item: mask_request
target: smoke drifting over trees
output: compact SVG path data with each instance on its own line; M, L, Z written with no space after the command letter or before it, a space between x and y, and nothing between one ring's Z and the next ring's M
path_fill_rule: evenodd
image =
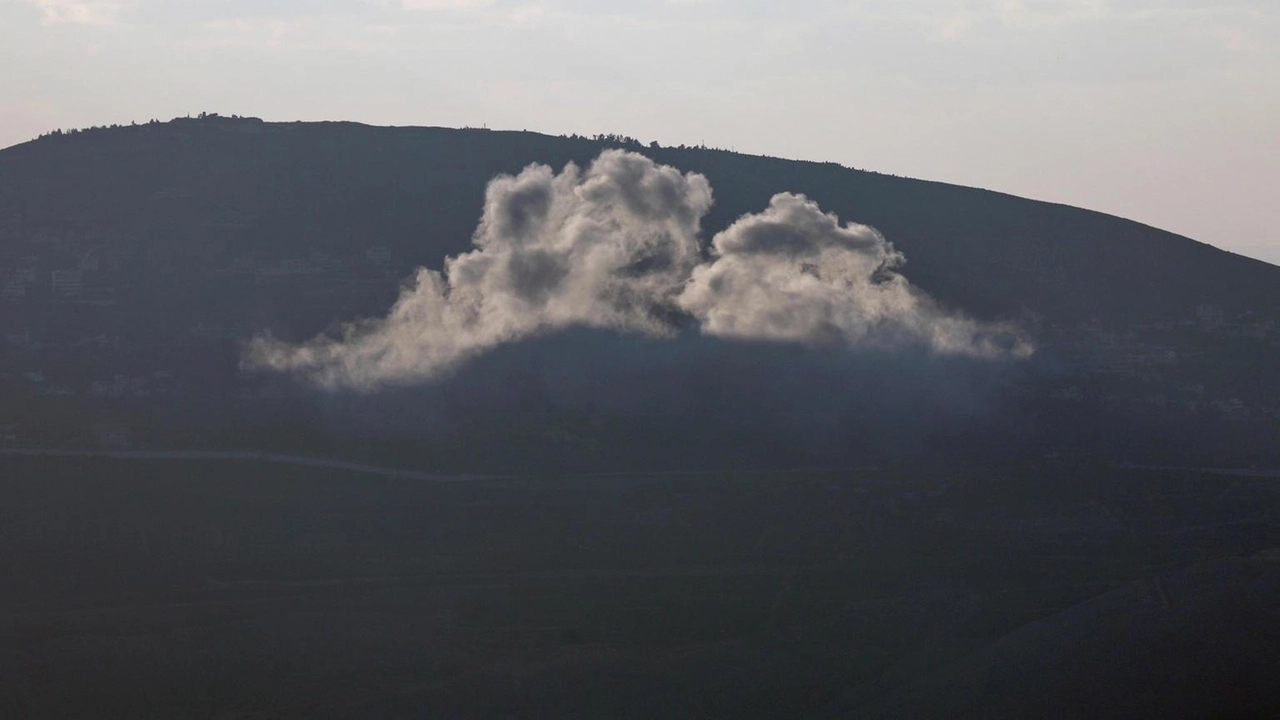
M711 240L709 253L704 253L699 226L712 204L712 189L706 177L659 164L637 153L609 149L584 170L570 163L559 175L546 165L531 165L516 176L498 176L488 186L482 218L474 236L475 250L445 260L443 272L422 268L385 317L347 323L338 337L321 336L298 346L261 336L248 346L248 364L298 374L326 388L366 390L436 379L480 354L507 343L572 327L614 330L659 338L672 337L693 323L703 335L729 339L885 349L923 349L940 354L979 357L1026 357L1031 348L1013 328L979 322L945 312L895 270L904 259L875 229L852 223L845 225L800 194L778 193L764 212L745 216Z

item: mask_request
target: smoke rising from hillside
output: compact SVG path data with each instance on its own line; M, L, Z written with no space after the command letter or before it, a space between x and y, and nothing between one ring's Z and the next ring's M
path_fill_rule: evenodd
M730 338L893 348L917 345L940 353L978 356L1027 355L1030 349L1010 328L982 323L945 313L894 269L905 261L875 229L852 223L844 225L803 196L785 193L774 196L765 212L743 217L712 240L712 261L697 266L678 300L681 307L698 319L703 333Z
M250 365L299 374L326 388L363 390L436 378L479 354L502 344L571 327L588 327L670 337L691 317L704 334L741 340L889 348L924 347L939 353L974 356L1027 355L1030 349L1013 330L946 314L894 270L903 259L873 228L840 222L801 195L778 194L763 213L745 216L711 240L711 258L703 258L699 225L712 204L712 188L704 176L657 164L640 154L612 150L602 153L585 171L570 163L559 175L546 165L532 165L516 176L498 176L489 185L473 251L445 260L443 272L420 268L386 317L347 323L338 337L321 336L299 346L260 336L249 345L246 361Z

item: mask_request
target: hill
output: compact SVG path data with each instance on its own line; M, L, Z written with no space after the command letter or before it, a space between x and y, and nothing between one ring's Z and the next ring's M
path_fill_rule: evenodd
M536 455L611 465L640 434L664 458L685 457L675 447L693 436L661 418L697 406L697 435L723 437L726 456L782 434L791 451L771 455L771 464L830 462L837 454L812 449L878 433L974 448L977 416L991 452L1082 452L1162 464L1267 462L1280 414L1280 331L1280 268L1120 218L996 193L845 168L698 148L644 146L625 138L573 138L471 129L373 127L349 123L278 123L214 116L50 135L0 152L0 259L6 343L0 353L0 425L10 444L244 447L381 455L366 444L396 425L420 453L426 426L439 439L438 417L448 415L448 430L475 438L502 437ZM696 360L681 375L644 346L587 338L553 339L499 353L449 388L382 402L318 396L284 378L247 374L240 364L245 341L266 330L284 339L304 339L346 320L383 314L416 266L439 268L445 256L469 249L488 181L533 163L585 165L608 147L624 147L710 179L716 201L702 228L707 239L745 213L760 211L778 191L802 192L842 219L875 226L908 258L902 274L948 308L983 319L1015 322L1031 336L1039 351L1031 362L991 369L933 360L815 358L716 345L682 351ZM662 398L662 408L628 398L601 409L599 388L637 387L637 378L684 377L703 394L692 398L640 386L635 395ZM430 464L477 472L494 454L457 437L429 451ZM728 409L725 398L750 397L786 374L791 390ZM809 419L833 416L829 439L813 440ZM569 356L579 358L576 372L551 373ZM846 394L826 392L820 383L860 387ZM900 380L865 382L890 368ZM894 444L866 439L877 451ZM748 428L742 418L770 418ZM798 391L796 377L814 378Z
M643 147L627 138L560 138L531 134L207 117L52 135L0 152L0 563L12 578L0 588L0 705L8 716L298 716L633 717L1093 716L1256 710L1275 705L1277 561L1280 459L1280 269L1118 218L982 191L841 168L695 148ZM441 379L362 392L319 388L293 375L242 364L248 342L267 330L284 341L306 339L347 319L384 316L415 269L469 248L490 178L536 163L585 163L617 146L708 177L717 197L702 237L763 209L776 191L803 192L845 220L874 224L908 257L902 273L951 312L1015 324L1037 348L1030 357L713 337L675 317L669 339L572 325L487 347ZM607 266L648 278L642 263Z
M351 123L266 123L251 119L214 117L50 136L0 152L0 209L7 231L129 237L145 253L173 259L231 259L253 253L282 257L318 251L357 256L369 245L387 246L401 271L418 264L437 266L444 255L466 250L478 217L485 184L497 173L514 173L530 163L587 164L608 142L517 132L364 126ZM709 236L742 214L764 207L775 192L805 193L841 218L878 227L908 257L908 277L944 302L986 316L1014 316L1033 311L1053 323L1096 319L1109 322L1186 317L1208 303L1233 314L1280 307L1280 268L1120 218L988 191L848 169L834 164L792 161L695 148L635 147L657 161L707 175L716 191L716 204L707 221Z

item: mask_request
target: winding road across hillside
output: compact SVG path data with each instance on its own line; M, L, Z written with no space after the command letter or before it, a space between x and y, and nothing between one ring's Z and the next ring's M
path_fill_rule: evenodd
M11 456L86 458L101 458L129 460L216 461L266 462L325 469L342 470L392 478L436 482L464 482L482 480L510 480L530 477L525 475L444 474L419 471L340 460L276 453L239 451L164 451L92 450L21 448L0 448L0 457ZM1121 469L1190 472L1222 476L1254 478L1280 478L1280 469L1251 468L1247 469L1136 465L1125 463L1120 465ZM567 475L577 477L632 476L634 472L614 473L572 473ZM650 475L695 475L714 471L657 471L643 474Z
M347 461L274 453L235 451L131 451L0 448L0 456L63 457L103 458L127 460L227 461L266 462L356 472L392 478L436 482L461 482L479 480L508 479L516 476L490 475L453 475L409 470Z

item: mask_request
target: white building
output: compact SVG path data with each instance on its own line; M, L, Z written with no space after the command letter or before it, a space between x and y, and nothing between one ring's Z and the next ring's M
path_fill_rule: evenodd
M26 293L26 282L24 276L20 273L9 271L0 271L0 297L11 298L18 298L25 297Z
M83 273L80 269L56 270L51 273L52 289L55 295L62 297L72 297L79 296L83 291Z

